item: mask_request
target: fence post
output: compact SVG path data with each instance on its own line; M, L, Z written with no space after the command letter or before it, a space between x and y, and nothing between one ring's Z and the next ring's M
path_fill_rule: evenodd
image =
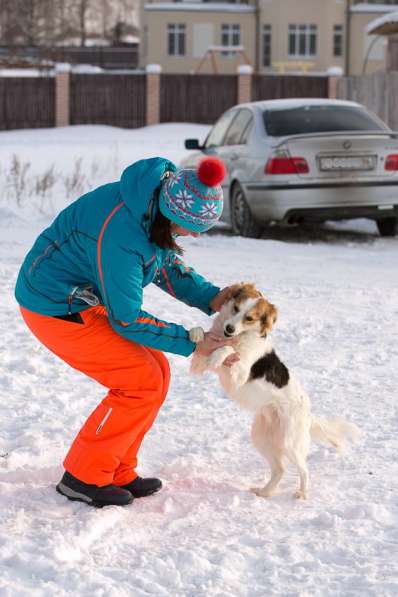
M253 68L249 65L239 65L237 69L238 75L238 104L249 102L251 101L251 88Z
M147 126L152 125L159 124L160 120L160 82L161 66L156 64L150 64L146 66L146 122Z
M70 122L70 74L71 68L69 64L63 64L61 63L56 65L55 78L55 127L62 127L69 126Z
M343 70L339 67L330 67L327 72L328 72L328 99L338 99L338 83L341 78L343 74Z

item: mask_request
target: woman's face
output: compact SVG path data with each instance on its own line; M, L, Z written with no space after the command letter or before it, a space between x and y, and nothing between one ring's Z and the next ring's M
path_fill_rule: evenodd
M195 237L195 238L200 236L200 232L194 232L186 229L174 223L172 223L171 228L171 232L173 235L184 236L190 236Z

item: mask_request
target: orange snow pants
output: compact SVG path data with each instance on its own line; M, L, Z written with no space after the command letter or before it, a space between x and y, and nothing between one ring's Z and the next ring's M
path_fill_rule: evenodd
M146 347L123 338L114 331L109 322L105 308L100 306L90 308L80 313L83 323L79 323L36 314L21 307L21 313L28 327L41 343L71 366L97 381L109 390L106 396L89 417L75 439L64 461L65 469L81 481L100 486L109 484L124 485L136 478L137 454L145 434L150 428L167 394L170 377L169 362L162 352ZM75 391L71 387L71 398Z

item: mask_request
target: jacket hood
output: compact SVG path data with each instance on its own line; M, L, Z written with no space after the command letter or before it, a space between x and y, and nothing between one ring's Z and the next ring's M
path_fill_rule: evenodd
M144 215L148 213L152 197L155 190L159 185L162 177L166 171L175 172L177 168L174 163L164 158L158 157L137 161L123 171L120 182L120 190L122 198L134 218L142 225Z

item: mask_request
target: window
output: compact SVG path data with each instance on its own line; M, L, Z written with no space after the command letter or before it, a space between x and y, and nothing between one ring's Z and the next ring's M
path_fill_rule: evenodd
M282 110L268 110L263 113L264 122L267 134L274 137L286 136L300 134L330 132L338 131L371 130L388 130L388 127L381 122L373 118L364 110L359 108L347 106L341 107L337 106L315 105L309 105Z
M343 54L343 26L341 25L335 25L333 31L333 56L337 57L341 57Z
M317 26L312 24L297 25L293 24L289 26L289 57L304 57L315 56L317 52Z
M185 39L186 35L185 28L186 30L185 24L168 24L167 28L168 30L168 55L173 56L181 56L185 55Z
M272 30L271 25L263 25L262 44L263 51L262 58L262 63L264 67L271 67L271 44Z
M254 124L254 120L252 117L247 124L242 134L242 136L240 140L240 144L245 145L247 144Z
M206 149L212 147L216 147L221 145L223 141L226 132L229 126L236 115L236 111L230 111L223 114L216 123L211 130L205 142Z
M246 109L241 109L237 115L228 129L227 133L223 142L223 145L235 145L242 144L242 136L245 131L247 126L252 119L252 116L250 111Z
M221 46L240 46L240 24L222 24L221 29ZM224 56L232 56L233 52L224 51L222 54Z

